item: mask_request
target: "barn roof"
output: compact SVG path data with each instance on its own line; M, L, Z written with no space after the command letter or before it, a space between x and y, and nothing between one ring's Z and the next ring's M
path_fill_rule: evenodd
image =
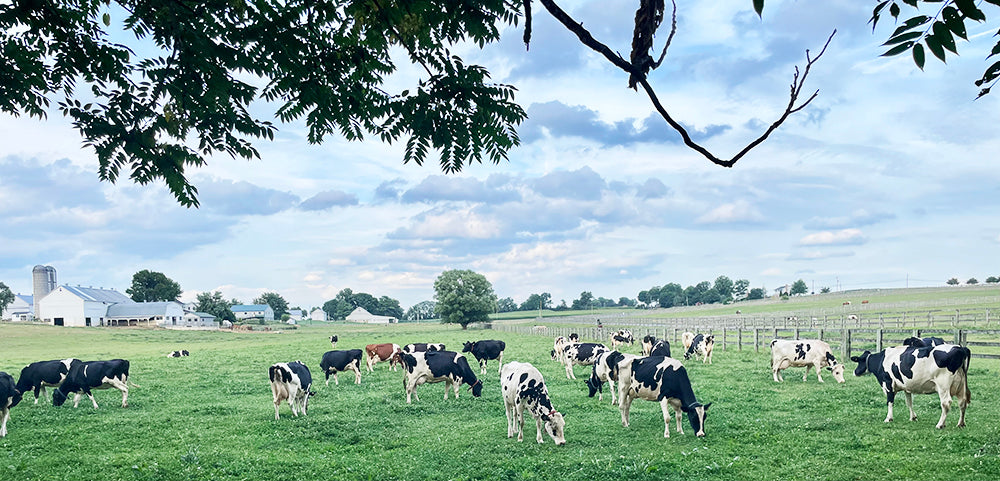
M75 295L87 301L92 301L110 303L136 303L132 299L120 292L114 290L99 288L66 285L60 286Z
M166 315L168 308L172 305L177 305L177 303L168 301L166 302L152 302L124 304L115 304L108 307L107 317L126 317L143 316Z
M270 306L265 304L263 305L235 305L230 308L234 312L247 312L264 311Z

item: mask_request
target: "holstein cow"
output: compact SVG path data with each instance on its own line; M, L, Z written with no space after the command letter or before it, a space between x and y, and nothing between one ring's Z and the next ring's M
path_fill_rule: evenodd
M524 411L526 407L536 421L536 441L540 444L544 443L542 433L543 428L557 445L565 445L564 429L565 425L564 416L553 407L541 374L532 364L513 361L502 367L500 379L502 396L504 400L508 431L508 438L512 438L516 432L519 443L523 441Z
M912 407L912 393L925 394L938 392L942 413L936 427L940 429L944 428L947 415L950 409L952 396L957 397L960 410L960 417L956 427L965 427L965 410L971 399L971 393L968 387L967 376L971 354L968 348L950 344L921 347L905 346L888 348L875 354L865 350L860 356L851 357L858 365L855 371L856 377L871 371L887 396L888 412L884 422L888 423L893 420L893 404L896 392L904 391L907 406L910 412L910 420L915 422L916 416Z
M920 347L933 346L940 345L945 343L944 339L937 337L929 337L923 338L911 337L904 340L902 344L906 346Z
M695 336L695 334L691 332L684 332L681 336L682 343L684 347L685 351L689 349L692 342Z
M564 362L562 357L564 348L568 345L574 343L567 338L563 336L557 336L554 340L553 349L551 352L551 359L555 361Z
M340 385L336 373L347 371L354 371L355 375L355 384L361 384L361 378L360 365L363 355L362 350L358 349L350 349L352 350L328 351L322 357L320 366L326 377L326 385L328 386L331 373L335 381L335 385Z
M569 338L568 338L570 342L576 342L576 343L580 342L580 338L578 333L570 333Z
M463 383L468 384L473 396L477 397L481 396L482 383L475 375L464 356L452 351L433 351L404 353L401 356L405 370L404 383L408 404L411 403L411 396L419 401L416 391L417 386L424 383L446 382L444 399L448 399L448 390L452 389L457 400L459 388Z
M670 347L669 342L665 339L657 340L653 335L648 335L643 338L642 342L643 356L661 356L670 357Z
M166 357L176 358L179 357L184 357L189 356L189 351L185 350L181 350L177 351L173 351L167 354Z
M10 409L15 406L21 401L22 397L21 391L17 389L13 378L10 374L0 371L0 417L2 417L2 422L0 422L0 438L5 437L7 433L6 425L9 418Z
M593 367L591 377L584 381L589 390L589 398L599 393L599 401L603 401L603 383L608 382L611 395L612 404L617 404L616 399L616 387L615 382L619 380L619 365L623 360L637 358L638 356L630 354L623 354L617 351L602 351L597 354Z
M703 363L712 363L712 354L714 346L714 335L710 335L706 336L702 334L696 334L693 338L684 355L684 359L688 360L694 355L696 359L701 356Z
M331 346L335 348L338 341L338 336L336 335L334 335L330 337Z
M446 346L442 343L412 343L408 344L402 348L402 352L410 354L417 352L440 351L444 351Z
M365 350L367 357L366 365L369 372L374 372L374 366L377 362L384 361L389 361L390 369L396 371L396 365L400 363L399 355L402 351L398 344L388 343L383 343L379 344L372 344L366 345Z
M577 344L571 344L564 346L561 357L565 367L566 373L568 379L576 379L572 369L574 365L592 365L600 352L609 350L604 344L596 343L579 343Z
M642 350L643 356L648 356L650 351L652 347L656 342L656 337L652 335L645 335L642 340Z
M612 349L613 349L620 345L627 343L631 345L634 343L634 338L630 330L626 329L622 329L610 334L611 342Z
M478 360L481 368L481 374L485 374L488 360L497 360L499 364L498 369L499 373L502 367L503 353L505 349L505 342L500 340L481 340L473 342L465 342L463 348L462 352L471 352L474 357Z
M287 400L293 414L296 418L300 412L306 416L309 397L316 394L311 392L312 382L311 374L306 365L298 361L285 363L275 363L269 367L269 378L271 383L276 420L280 419L279 412L279 407L282 402Z
M821 368L825 367L832 372L833 376L838 383L844 383L844 365L836 361L828 343L818 340L782 340L776 339L771 342L772 357L771 364L773 378L774 382L783 382L782 370L792 367L806 367L803 377L803 381L807 380L810 368L815 368L818 381L824 382L821 377Z
M129 360L117 359L106 361L82 361L75 359L71 363L70 368L65 380L53 393L53 406L60 406L64 404L70 393L75 393L74 400L74 408L78 407L79 400L84 393L89 397L96 410L98 406L91 391L95 389L102 389L115 388L122 392L122 408L127 407L128 390Z
M44 399L45 391L45 387L59 387L65 379L69 371L71 363L76 359L70 358L62 360L41 361L32 363L22 369L15 388L23 394L34 391L35 403L37 405L40 393Z
M681 422L682 412L687 413L690 425L699 438L705 435L704 427L708 409L712 403L702 404L697 401L690 383L686 370L679 361L668 357L654 356L622 361L619 365L619 406L622 416L623 427L629 427L629 412L632 401L636 398L660 402L665 425L664 437L669 437L669 425L670 415L667 407L671 406L675 409L677 433L683 434Z

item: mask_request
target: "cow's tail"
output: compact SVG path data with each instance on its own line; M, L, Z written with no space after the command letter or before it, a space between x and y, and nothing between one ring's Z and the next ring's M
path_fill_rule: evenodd
M136 388L140 388L142 387L136 384L130 379L129 378L128 382L131 386Z
M971 358L971 351L967 347L963 347L965 358L962 368L964 372L964 386L966 405L971 404L971 392L968 385L968 372L970 364Z

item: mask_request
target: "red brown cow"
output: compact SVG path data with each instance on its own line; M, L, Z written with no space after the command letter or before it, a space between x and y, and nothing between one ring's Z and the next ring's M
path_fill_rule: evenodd
M370 344L365 347L365 352L367 356L367 368L369 372L373 372L375 364L380 361L390 361L390 367L393 371L397 371L397 365L401 363L400 356L401 349L398 344L388 343L383 343L379 344Z

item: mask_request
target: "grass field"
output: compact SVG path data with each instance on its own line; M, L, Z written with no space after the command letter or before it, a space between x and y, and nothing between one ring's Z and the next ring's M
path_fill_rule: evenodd
M957 413L953 411L944 430L934 429L940 411L936 395L915 395L916 422L908 422L905 404L899 395L893 424L884 424L885 398L871 377L848 377L847 383L801 381L802 368L787 370L782 385L771 381L768 352L716 352L714 365L686 362L696 395L703 402L711 402L705 438L696 439L685 419L685 434L662 438L663 422L658 403L635 401L629 429L623 428L607 393L603 404L588 396L583 382L590 368L576 367L577 380L566 380L562 367L548 359L552 338L430 324L379 326L334 325L268 333L243 333L123 328L70 328L0 324L0 369L16 376L27 362L68 357L87 359L129 358L133 382L141 386L130 389L129 408L120 408L120 394L116 390L96 391L98 411L85 398L77 409L34 402L30 396L12 410L8 436L0 440L0 480L120 479L125 480L225 479L276 480L329 479L597 479L620 480L669 479L1000 479L1000 386L996 361L972 362L969 378L973 399L964 429L956 429ZM508 438L495 363L490 364L481 399L462 389L460 399L442 400L443 383L418 387L421 401L406 405L401 372L392 372L384 362L355 386L352 375L341 376L340 386L323 386L318 364L332 333L341 336L338 349L361 348L370 342L442 342L457 350L465 340L496 338L507 341L505 359L532 362L545 376L555 408L567 415L566 446L534 443L534 423L526 423L525 443ZM297 359L307 363L317 381L308 416L295 418L283 404L281 420L274 420L266 369L271 363ZM189 358L164 358L166 351L184 348L192 352Z

